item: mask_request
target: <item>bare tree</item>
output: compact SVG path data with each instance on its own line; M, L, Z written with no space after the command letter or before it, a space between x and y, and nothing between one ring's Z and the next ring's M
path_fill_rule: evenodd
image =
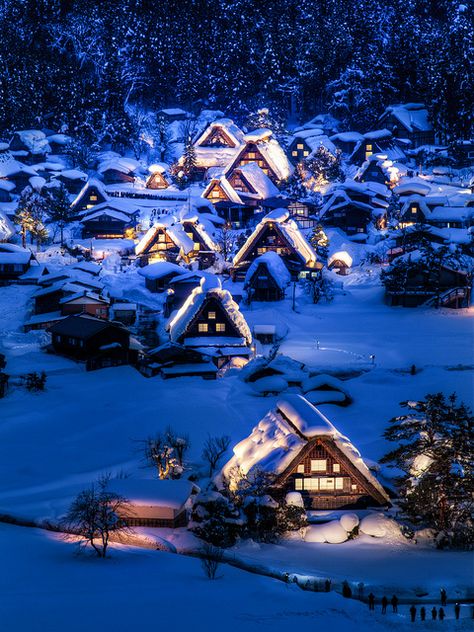
M111 534L128 530L126 523L121 517L121 511L127 503L127 499L113 492L108 489L109 477L102 477L89 489L80 492L71 505L63 521L62 527L68 532L78 534L84 539L79 543L83 546L90 545L100 558L105 558Z
M167 440L169 444L173 449L176 455L177 460L180 467L183 468L184 466L184 457L190 446L190 441L188 435L177 435L173 429L169 425L165 432Z
M148 438L145 442L145 458L148 463L156 468L159 479L167 479L173 472L175 467L179 465L177 460L174 455L174 448L170 443L167 436L162 434L158 434L154 437Z
M215 471L219 461L228 449L232 439L226 435L218 437L214 437L208 436L203 448L202 457L209 465L209 476L210 478Z
M205 543L201 550L201 564L206 577L211 580L216 579L217 571L223 558L223 550L208 543Z

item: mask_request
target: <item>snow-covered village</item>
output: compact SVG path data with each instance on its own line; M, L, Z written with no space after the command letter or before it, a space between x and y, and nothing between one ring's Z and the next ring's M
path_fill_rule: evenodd
M472 292L474 263L474 6L451 0L356 0L184 0L166 3L58 0L9 0L0 6L0 587L0 630L32 632L122 631L145 626L177 630L282 631L295 624L331 631L474 629L474 312Z

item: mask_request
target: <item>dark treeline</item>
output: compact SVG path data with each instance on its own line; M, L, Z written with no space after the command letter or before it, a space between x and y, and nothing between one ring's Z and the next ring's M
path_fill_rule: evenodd
M152 108L172 105L217 107L229 111L236 119L264 104L275 112L286 113L291 106L306 116L327 109L353 129L368 129L389 102L423 100L429 105L436 127L449 138L465 138L472 134L474 82L473 0L378 0L104 0L4 0L0 2L0 119L3 130L40 125L55 127L65 123L71 131L85 124L94 130L108 129L115 135L127 134L126 105L137 104Z

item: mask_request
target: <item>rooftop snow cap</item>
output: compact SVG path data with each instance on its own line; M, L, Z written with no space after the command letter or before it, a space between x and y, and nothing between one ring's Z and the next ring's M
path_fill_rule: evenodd
M212 274L208 274L201 279L200 284L203 294L211 290L216 290L214 289L220 290L222 287L221 281L216 275Z

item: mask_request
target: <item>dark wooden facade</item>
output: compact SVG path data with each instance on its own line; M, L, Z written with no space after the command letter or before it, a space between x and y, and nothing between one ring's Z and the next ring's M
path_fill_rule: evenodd
M61 311L62 315L67 316L73 314L78 314L85 313L98 318L107 320L109 313L109 302L98 297L92 299L85 296L82 297L71 297L69 302L67 298L61 302Z
M133 172L126 172L113 168L109 168L102 172L102 177L105 184L133 183L135 179L135 176Z
M283 299L285 295L285 290L279 286L265 262L260 262L245 286L249 303L253 300L258 301L278 301Z
M288 151L290 158L291 162L295 165L299 163L308 158L312 151L311 147L307 143L304 139L299 137L295 137L289 146Z
M283 473L278 476L274 486L280 493L295 491L301 493L307 509L340 509L352 507L380 506L387 503L386 499L376 487L359 470L339 447L335 441L329 436L322 435L313 438L305 445L300 453L286 469Z
M217 343L219 338L237 337L242 338L241 334L223 307L220 301L211 295L206 298L197 313L188 325L182 338L197 338L201 337L210 338L208 337L216 338Z
M169 183L164 174L158 171L156 171L149 176L146 182L146 188L154 190L161 190L169 188Z
M85 190L82 195L75 200L74 206L74 210L78 212L90 209L99 204L107 201L107 199L103 192L100 190L98 186L92 184L87 186Z
M372 218L371 211L361 208L358 205L348 202L344 205L333 209L329 209L324 215L322 219L323 224L340 228L345 231L348 235L362 234L367 232L367 228Z
M375 161L369 161L369 163L363 170L357 178L358 181L363 182L375 182L387 185L391 182L387 178L386 174L380 165Z
M252 142L247 142L245 146L241 150L229 169L227 170L226 175L230 179L234 171L237 168L250 163L256 163L269 178L275 183L277 183L279 179L276 173L274 172L264 156L260 151L258 143Z
M407 226L413 224L421 224L425 223L427 218L418 201L412 201L408 206L403 212L400 216L400 224L403 226Z
M179 255L180 249L171 238L166 228L161 226L156 228L153 237L147 245L145 249L140 253L140 265L144 266L155 261L162 260L166 260L171 262L175 262Z
M404 289L386 287L386 299L391 306L416 307L424 304L437 307L459 308L468 307L470 303L472 283L472 279L470 275L464 272L442 267L437 278L438 293L432 289L434 283L428 284L428 277L429 273L421 268L413 268L408 271Z
M132 219L119 219L105 210L100 215L100 216L90 219L86 216L82 221L82 238L123 238L126 231L134 226L134 223Z
M208 133L205 137L199 144L200 147L217 148L226 148L224 147L233 148L237 147L235 143L230 136L226 131L224 127L216 125L208 128Z

